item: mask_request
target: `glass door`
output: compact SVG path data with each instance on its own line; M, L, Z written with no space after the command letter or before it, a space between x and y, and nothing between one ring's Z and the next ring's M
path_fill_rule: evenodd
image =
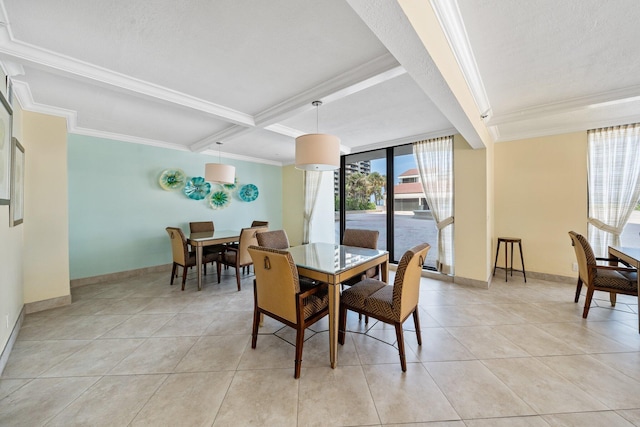
M344 228L371 229L380 231L378 249L389 250L391 262L398 263L405 251L416 245L425 242L432 245L424 264L425 268L435 270L438 250L437 233L435 222L425 198L414 157L412 144L400 146L343 156L341 169L334 174L334 185L336 201L335 230L335 241L340 243Z

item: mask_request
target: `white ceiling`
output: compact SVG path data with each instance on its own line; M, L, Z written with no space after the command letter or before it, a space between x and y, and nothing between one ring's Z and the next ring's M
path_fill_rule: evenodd
M342 139L343 152L354 152L459 132L477 149L490 141L503 141L640 121L640 3L636 0L543 0L527 1L505 0L283 0L192 0L188 2L112 0L0 0L0 63L13 82L14 93L24 109L67 117L69 132L218 155L216 141L223 141L222 155L282 165L293 163L295 136L315 132L318 112L318 131L335 134ZM311 104L316 98L325 102L317 112Z

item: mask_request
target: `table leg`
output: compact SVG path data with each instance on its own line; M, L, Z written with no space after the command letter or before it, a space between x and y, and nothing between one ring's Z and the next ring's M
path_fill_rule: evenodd
M197 280L198 290L200 291L202 288L202 262L203 246L196 246L196 262Z
M328 290L329 294L329 327L330 349L330 363L332 368L336 368L337 362L338 329L338 325L340 296L340 284L329 284Z

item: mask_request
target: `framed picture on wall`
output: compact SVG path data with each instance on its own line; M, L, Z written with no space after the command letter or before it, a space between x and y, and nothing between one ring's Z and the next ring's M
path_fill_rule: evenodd
M11 142L12 119L12 110L9 104L1 92L0 93L0 103L2 104L0 107L0 205L5 205L9 204L10 196L10 175L12 140Z
M11 198L9 208L10 226L12 227L22 223L24 216L24 190L25 168L25 152L23 147L16 138L12 138L12 151L11 174Z

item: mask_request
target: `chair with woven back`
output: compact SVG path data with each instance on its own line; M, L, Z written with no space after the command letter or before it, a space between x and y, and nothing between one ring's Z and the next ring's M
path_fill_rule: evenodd
M238 292L241 290L240 268L250 267L253 263L248 251L248 247L252 245L257 245L257 233L268 231L268 228L264 227L261 228L252 227L248 228L243 228L241 231L237 247L227 246L223 249L225 250L219 254L217 266L218 280L220 284L221 268L222 265L230 266L235 268Z
M248 251L253 261L255 273L254 286L254 311L251 348L256 349L260 320L263 314L275 319L296 330L295 351L294 378L300 378L305 329L318 321L328 314L328 289L326 283L306 290L301 289L296 266L289 252L281 250L255 246L249 246Z
M343 345L345 341L347 309L395 326L395 328L402 371L406 371L406 361L402 323L411 315L413 316L418 345L422 344L418 311L420 281L423 264L431 245L423 243L406 251L399 262L393 286L389 285L377 279L367 278L342 292L340 304L338 341Z
M379 230L355 229L345 229L342 243L343 245L357 247L373 249L377 249L379 234ZM345 285L350 286L358 282L367 278L379 278L379 267L377 266L371 268L366 271L359 277L353 278L343 283Z
M637 270L633 268L619 266L617 258L609 258L595 257L593 250L587 239L583 236L571 230L569 233L575 251L579 273L575 295L574 302L578 302L583 284L587 285L587 290L584 308L582 317L587 318L594 292L596 290L605 292L609 292L611 305L615 307L616 301L616 297L617 293L638 296L637 274ZM599 265L596 261L606 261L611 265Z
M273 249L288 249L290 246L289 242L288 237L285 230L274 230L270 231L258 232L257 237L258 246L265 247Z
M196 265L196 255L188 250L187 240L181 229L176 227L165 227L171 241L172 253L173 260L170 285L172 285L177 272L177 267L180 266L183 268L182 283L182 289L184 292L187 273L187 269ZM217 258L217 254L203 254L203 259L202 261L204 271L206 275L206 263L215 262Z
M345 229L343 237L342 245L373 249L377 249L378 240L379 234L379 230L357 229ZM378 265L367 270L359 276L346 280L341 285L344 290L344 286L351 286L367 278L380 278L379 269ZM369 318L365 315L365 323L368 323ZM359 314L359 319L361 319L363 315Z

